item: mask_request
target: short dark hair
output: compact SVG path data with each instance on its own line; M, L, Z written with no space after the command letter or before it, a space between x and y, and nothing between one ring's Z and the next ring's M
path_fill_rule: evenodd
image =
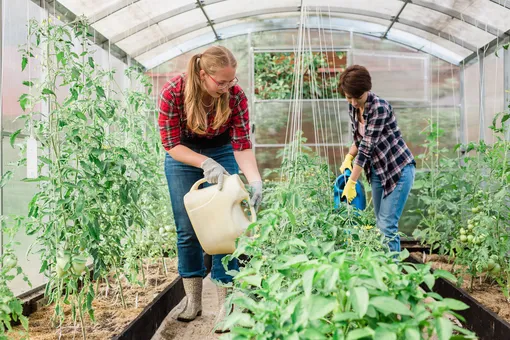
M370 73L368 71L365 67L358 65L352 65L347 68L340 76L339 90L342 95L346 97L346 93L350 96L357 98L361 97L364 93L371 90L372 86Z

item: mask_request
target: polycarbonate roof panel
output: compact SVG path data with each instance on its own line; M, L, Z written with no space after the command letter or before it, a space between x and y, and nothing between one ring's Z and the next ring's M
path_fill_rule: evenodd
M318 6L326 10L331 7L331 10L345 8L345 9L356 10L360 15L364 11L371 10L375 10L379 13L389 15L397 15L399 11L403 4L401 1L395 0L344 0L340 1L322 0L303 0L303 6L310 6L310 12L314 12L314 7Z
M109 9L117 5L121 7L124 7L130 4L133 0L60 0L60 3L75 14L78 15L84 15L88 18L90 18L96 14Z
M291 13L284 16L266 15L229 21L215 26L218 34L224 38L232 37L252 32L287 29L296 29L299 19L299 13ZM197 34L189 34L166 42L154 49L140 55L137 60L149 69L153 68L170 59L189 51L214 42L216 38L209 27L202 30L207 38ZM307 18L306 26L310 28L321 28L355 32L372 35L381 36L388 26L374 23L369 23L365 20L362 21L337 17L328 18L312 16ZM457 64L464 58L440 46L417 36L394 29L388 34L388 39L415 48L430 52L439 51L436 55L445 60Z
M399 19L411 21L431 28L440 32L437 34L448 39L450 36L463 40L477 47L481 47L495 38L495 36L465 22L455 19L450 16L441 13L437 11L412 4L408 4L400 15Z
M155 51L166 51L171 48L166 42L179 41L180 36L193 37L193 41L205 41L193 32L200 32L216 38L209 24L223 31L223 37L237 34L230 27L242 27L241 23L232 24L238 19L267 14L272 16L285 18L285 27L291 27L291 19L298 25L300 16L300 9L306 11L306 16L341 17L345 19L341 24L345 29L377 36L383 37L391 23L390 20L398 16L393 27L402 31L402 35L390 31L392 39L402 39L407 42L412 42L410 35L420 37L411 46L422 44L425 40L431 42L427 48L432 54L434 46L439 46L438 55L445 55L444 50L451 51L450 60L462 55L466 55L466 50L475 51L510 30L510 9L488 0L413 0L408 2L402 0L203 0L199 2L194 0L55 0L76 14L85 15L90 18L96 30L135 59L154 60ZM245 21L252 27L244 29L276 29L281 23L265 17L263 24L256 20ZM288 12L297 14L294 20L286 16ZM314 25L320 26L319 20L314 19ZM166 50L160 46L166 45Z
M393 27L388 33L388 37L395 37L395 31L399 31L407 34L408 35L400 34L397 35L397 39L400 38L408 44L418 49L434 55L432 48L439 48L442 54L451 55L453 59L458 59L457 62L471 54L471 51L455 43L437 36L415 28L410 26L395 23ZM452 59L450 62L456 63Z
M508 31L510 28L509 12L501 5L505 5L505 1L508 8L510 4L510 0L499 0L500 5L488 0L426 0L422 2L444 7L445 8L456 10L464 15L468 15L474 18L483 26L483 24L489 24L498 28L503 31Z

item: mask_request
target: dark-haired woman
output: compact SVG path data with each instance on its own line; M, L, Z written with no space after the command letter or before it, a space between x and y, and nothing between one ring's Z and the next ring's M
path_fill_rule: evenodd
M400 251L400 238L398 232L398 223L414 181L415 175L415 160L403 138L391 105L371 91L372 86L370 74L364 66L354 65L347 68L340 77L340 91L346 98L349 104L349 112L354 141L340 169L342 173L347 169L351 169L352 173L344 189L342 197L346 197L349 204L356 196L355 187L363 169L372 188L372 197L376 218L377 227L386 237L390 251Z

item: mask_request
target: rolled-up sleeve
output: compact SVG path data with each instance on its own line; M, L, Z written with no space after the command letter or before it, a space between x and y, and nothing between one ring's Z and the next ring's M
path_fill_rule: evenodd
M241 151L247 149L252 149L252 144L250 138L250 125L249 116L248 101L244 92L239 86L234 95L235 103L232 109L232 117L230 131L231 138L231 142L232 146L235 151Z
M181 137L180 114L178 105L176 105L174 95L167 86L161 92L158 105L159 107L159 116L158 121L160 134L162 143L166 151L170 150L181 143Z
M369 158L371 158L373 150L379 141L384 129L387 120L389 116L389 111L387 107L383 106L378 106L374 108L372 113L368 115L368 120L365 129L365 133L358 147L358 154L355 161L355 164L360 166L360 167L364 168Z

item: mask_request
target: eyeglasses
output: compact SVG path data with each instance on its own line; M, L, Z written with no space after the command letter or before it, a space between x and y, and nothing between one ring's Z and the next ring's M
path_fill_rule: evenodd
M217 85L218 89L222 90L228 88L230 88L234 86L238 83L238 79L236 76L232 81L225 83L221 84L216 81L212 76L207 73L206 73L213 81L213 82Z

